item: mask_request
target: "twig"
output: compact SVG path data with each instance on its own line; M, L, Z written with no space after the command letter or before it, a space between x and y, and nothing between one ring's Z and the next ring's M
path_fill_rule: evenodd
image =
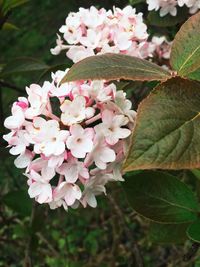
M52 252L55 257L59 257L59 254L55 249L50 243L41 233L37 233L37 235L41 240L42 241L46 244L44 245L48 245L47 246L51 252Z
M15 85L9 83L1 80L0 82L0 86L2 87L6 87L10 89L14 90L20 93L23 93L23 95L25 91L21 88Z

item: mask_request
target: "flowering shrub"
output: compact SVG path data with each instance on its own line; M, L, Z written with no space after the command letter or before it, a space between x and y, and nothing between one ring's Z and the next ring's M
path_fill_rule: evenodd
M159 225L157 229L166 234L176 223L190 239L200 242L199 232L195 230L200 226L199 217L199 204L193 191L180 179L172 175L167 170L195 169L200 167L199 155L200 145L199 137L200 121L200 76L200 40L199 35L200 13L193 16L184 24L176 35L172 45L165 37L152 37L152 41L148 40L147 27L143 22L141 13L137 14L134 8L129 6L123 9L114 8L113 11L92 7L88 9L80 8L77 13L70 13L60 31L64 37L58 36L56 48L51 49L52 54L57 55L63 50L67 50L67 56L75 63L70 70L53 72L51 82L44 82L43 86L34 84L26 88L27 98L21 97L12 105L12 115L5 120L5 127L11 131L3 137L9 144L11 155L18 155L14 164L19 168L26 168L25 175L28 179L29 195L41 204L48 203L52 209L63 206L66 210L70 207L75 208L79 205L97 207L96 195L106 192L105 185L110 181L123 181L122 174L131 172L131 178L123 186L131 205L135 211ZM126 98L126 94L115 86L121 80L148 82L157 81L157 85L140 104L137 113L131 109L131 102ZM169 13L176 17L176 6L188 6L191 12L195 12L199 6L199 1L148 1L149 10L160 10L161 17ZM168 63L163 67L157 66L165 64L165 59ZM154 57L148 61L143 58ZM157 61L158 65L149 61ZM160 173L157 169L166 171Z
M131 102L126 99L126 94L121 91L116 91L116 87L113 83L109 84L103 81L73 82L60 84L62 77L66 74L68 70L66 72L58 71L52 75L52 82L45 82L41 88L37 83L25 88L29 98L21 97L12 105L12 115L5 120L5 127L11 130L10 134L4 135L4 139L8 142L11 155L19 155L15 161L16 167L21 168L27 167L25 174L28 178L29 194L31 198L35 198L38 203L48 203L52 209L62 206L66 209L70 206L75 207L81 202L84 207L88 205L95 208L97 204L95 196L105 192L105 186L108 181L123 181L120 171L120 167L125 154L127 139L131 132L136 113L131 108Z
M200 0L146 0L146 1L148 5L148 9L149 11L153 10L157 11L158 9L161 17L162 17L168 14L168 13L173 16L176 16L177 14L177 7L183 7L184 5L188 7L191 14L195 13L200 7Z
M160 67L148 61L127 55L115 54L98 55L82 60L73 66L62 81L74 81L84 79L94 79L99 78L109 80L119 80L148 81L157 80L158 84L139 106L134 128L131 137L130 145L122 168L125 173L130 171L130 176L123 185L129 201L135 211L153 222L153 236L157 242L179 242L187 237L200 243L199 230L200 225L199 216L199 203L195 194L179 176L172 175L168 170L177 170L177 174L182 169L190 170L200 167L199 153L200 149L199 133L200 129L200 78L199 74L200 64L200 13L196 13L184 24L176 35L171 48L170 60L172 72ZM199 170L191 170L195 175L199 180ZM177 238L171 237L171 228ZM156 39L154 43L159 43L160 39ZM166 171L155 171L157 169ZM140 173L134 172L140 170Z

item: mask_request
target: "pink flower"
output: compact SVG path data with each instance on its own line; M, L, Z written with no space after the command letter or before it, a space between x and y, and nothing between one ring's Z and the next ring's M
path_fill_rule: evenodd
M12 116L9 116L9 117L5 119L4 124L5 127L12 130L12 129L14 130L15 129L19 129L23 124L25 120L24 112L23 108L22 108L17 104L15 102L12 108Z
M38 131L33 138L34 142L35 142L34 149L35 153L39 154L42 153L46 156L48 157L52 155L53 155L57 156L62 154L65 150L65 143L70 133L66 130L60 130L59 124L58 122L54 120L50 120L46 121L45 119L40 118L36 118L34 122L34 125Z
M62 175L64 175L66 182L70 183L74 183L76 182L78 178L89 179L89 173L88 169L84 166L84 163L79 161L75 158L71 156L72 157L68 158L67 163L63 163L58 169L58 170L56 171Z
M127 125L128 121L129 121L128 118L122 115L115 115L112 111L108 110L104 110L102 113L102 123L95 126L95 131L101 133L105 136L105 139L108 144L112 145L116 144L119 140L119 139L123 139L128 137L131 133L130 129L124 128L121 127Z
M31 198L36 198L39 203L47 203L51 201L52 201L52 189L50 184L49 183L49 182L53 177L55 174L55 170L47 167L45 168L43 168L40 175L36 172L33 170L31 170L30 174L26 174L26 175L29 179L29 184L30 184L28 192Z
M71 134L68 138L66 144L67 144L67 148L71 150L72 155L77 158L84 158L86 154L87 153L92 151L93 145L93 141L92 141L94 134L94 132L92 128L88 128L84 129L79 125L77 124L70 127L70 134Z
M87 116L91 111L91 108L88 107L87 109L86 105L86 101L84 97L82 96L77 96L73 101L67 100L65 100L63 104L61 106L62 113L61 118L62 123L69 126L74 124L82 122ZM94 111L92 108L92 114L90 115L91 117L94 113Z
M58 200L59 199L63 198L68 206L72 206L75 202L76 200L80 200L80 199L82 195L80 188L77 185L65 182L63 182L58 185L58 186L54 191L54 198Z
M87 156L85 160L85 164L88 166L95 162L95 165L100 169L106 169L107 163L115 161L116 158L115 151L110 148L106 143L104 139L104 138L96 136L95 140L94 141L94 145L93 149Z

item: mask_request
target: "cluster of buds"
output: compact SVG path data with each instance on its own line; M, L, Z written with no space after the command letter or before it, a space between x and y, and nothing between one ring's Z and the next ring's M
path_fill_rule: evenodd
M51 54L58 55L63 50L67 50L67 57L71 59L73 62L77 62L89 56L111 52L112 53L120 53L141 58L146 58L150 56L150 44L147 40L148 37L147 28L143 21L143 14L141 13L136 14L136 10L130 6L125 7L124 9L116 8L114 7L112 12L112 10L107 11L103 8L99 10L93 6L88 9L80 8L77 13L69 13L66 19L65 25L62 26L59 31L63 34L62 37L58 35L57 43L56 47L51 49Z
M120 170L136 115L135 111L131 110L131 102L127 100L124 92L116 90L116 85L112 83L107 83L104 81L83 81L64 83L60 84L62 79L68 70L64 71L58 71L52 75L52 82L45 82L41 88L38 84L33 84L26 88L27 97L19 97L12 107L12 115L5 119L4 125L11 131L3 137L8 143L11 155L18 155L14 162L17 168L26 168L24 175L28 178L27 182L29 187L28 192L31 198L35 198L38 203L48 203L52 209L63 206L66 210L70 207L76 207L81 204L85 207L88 205L95 208L97 204L96 196L102 193L106 193L105 186L108 181L123 181Z
M177 15L177 6L182 7L185 5L186 6L189 8L189 12L192 14L196 12L197 12L198 9L200 9L200 0L147 0L148 8L148 10L156 10L154 11L160 10L160 16L163 17L168 14L175 16Z

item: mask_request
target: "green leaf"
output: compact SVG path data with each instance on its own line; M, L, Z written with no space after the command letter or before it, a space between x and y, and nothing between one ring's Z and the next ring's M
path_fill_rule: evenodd
M17 58L5 65L1 73L0 72L0 77L5 77L16 74L28 72L39 71L43 71L49 69L49 66L42 62L32 58L24 57L22 58Z
M200 170L198 169L195 169L191 170L191 171L196 178L200 181Z
M155 243L174 244L179 244L184 242L187 238L186 231L188 227L189 224L188 223L184 224L166 224L152 223L150 224L149 235L149 240Z
M200 243L200 219L199 219L196 221L188 227L187 232L188 237L192 240L196 242Z
M171 55L171 59L170 59L172 67L176 70L177 70L180 75L187 76L188 74L193 72L199 68L200 68L200 59L199 61L200 55L200 12L197 13L197 14L189 18L183 25L179 31L176 35L172 46Z
M169 80L157 86L144 101L140 104L137 115L136 124L133 133L131 143L124 166L124 170L125 172L133 170L144 169L153 169L157 168L162 169L192 169L200 167L200 83L183 79L178 77Z
M3 1L2 10L4 14L5 14L12 9L22 5L30 1L28 0L5 0Z
M10 30L8 31L13 30L19 30L19 28L13 24L11 23L5 22L3 25L2 30Z
M188 14L188 8L186 7L182 7L184 8L178 8L177 11L177 15L175 16L167 15L163 17L160 16L160 11L153 11L149 12L148 17L147 16L150 25L158 26L160 27L164 27L173 26L179 23L184 21L187 18Z
M136 175L125 180L123 184L124 189L130 204L135 211L144 217L151 220L161 223L168 223L166 224L193 222L197 217L198 207L198 203L195 196L188 186L175 177L166 173L161 172L149 171L145 171L140 174Z
M198 69L191 73L187 75L188 77L189 78L193 80L200 81L200 68L198 68Z
M5 195L4 195L2 200L5 205L6 205L14 211L18 213L23 216L30 216L32 207L32 202L28 195L26 191L22 190L17 190L19 191L14 191L10 192Z
M148 61L133 57L125 55L108 53L109 54L100 55L89 57L79 62L72 66L72 67L63 79L62 82L80 80L85 80L89 79L93 80L97 79L114 80L122 79L127 80L139 80L143 81L160 80L164 80L170 77L170 73L162 68Z

